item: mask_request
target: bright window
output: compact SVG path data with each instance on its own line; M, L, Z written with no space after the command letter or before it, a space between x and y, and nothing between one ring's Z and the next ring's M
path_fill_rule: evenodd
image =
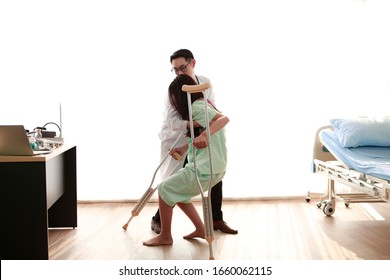
M311 155L315 130L334 116L378 114L389 113L390 95L390 11L388 1L205 1L187 2L179 1L8 1L0 3L0 83L1 101L0 122L6 124L23 124L30 129L48 122L59 122L58 106L62 103L64 136L66 142L78 145L78 198L82 200L138 199L149 185L160 158L158 134L162 120L163 98L173 77L169 57L172 52L180 48L190 48L197 59L196 73L208 76L213 84L218 106L231 120L228 126L229 165L224 184L224 196L232 198L271 196L305 195L308 190L325 191L326 182L313 178L311 171Z

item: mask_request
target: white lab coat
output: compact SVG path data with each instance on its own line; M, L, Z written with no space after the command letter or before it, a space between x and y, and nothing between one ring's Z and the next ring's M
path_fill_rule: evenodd
M184 132L178 141L176 147L182 146L188 142L188 140L185 135L187 130L187 121L182 119L180 115L172 105L169 100L168 94L166 94L164 110L164 118L159 136L161 141L161 160L169 151L169 150L182 131ZM179 162L170 156L168 156L164 163L160 166L160 175L162 181L178 171L184 165L185 156ZM215 105L215 97L213 92L212 87L205 91L205 94L210 101ZM202 84L211 81L209 79L203 76L196 75L200 84Z

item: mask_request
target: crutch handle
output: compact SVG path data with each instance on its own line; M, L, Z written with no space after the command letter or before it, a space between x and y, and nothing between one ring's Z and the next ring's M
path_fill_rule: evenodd
M182 155L177 152L173 152L173 155L172 155L174 159L179 161L184 157Z
M210 82L206 82L206 83L195 85L183 85L182 87L182 91L189 93L203 92L205 90L211 87L211 83Z

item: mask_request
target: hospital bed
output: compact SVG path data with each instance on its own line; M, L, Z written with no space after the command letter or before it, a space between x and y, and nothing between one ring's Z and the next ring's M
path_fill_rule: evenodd
M313 153L313 172L325 176L328 180L327 192L322 196L317 204L318 208L322 208L325 215L330 216L334 214L336 207L336 200L343 200L346 207L351 203L368 202L389 202L390 192L390 118L385 117L380 119L361 118L353 119L337 119L331 120L331 125L321 127L316 131ZM335 182L338 182L347 187L345 193L335 193Z

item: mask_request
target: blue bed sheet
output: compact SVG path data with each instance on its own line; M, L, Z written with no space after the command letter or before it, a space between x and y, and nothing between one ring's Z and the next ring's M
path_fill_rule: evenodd
M344 148L336 137L333 131L328 129L320 132L320 138L325 147L339 160L351 169L386 180L390 181L390 147L372 147L367 146L352 148Z

